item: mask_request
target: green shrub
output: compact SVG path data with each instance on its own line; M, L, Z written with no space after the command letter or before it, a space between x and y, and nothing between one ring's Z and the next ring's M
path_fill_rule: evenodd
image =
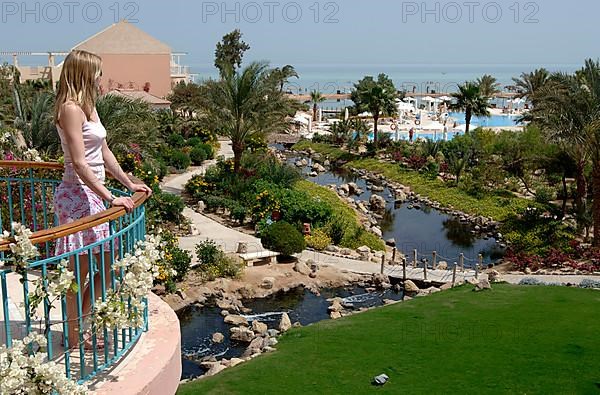
M202 149L205 151L206 155L206 159L209 160L214 159L215 155L215 149L210 144L202 143L203 144L199 144L197 147Z
M177 223L181 221L181 218L184 207L184 203L181 197L160 191L156 191L146 204L148 215L151 221L160 222L173 222Z
M272 224L262 232L261 241L264 247L270 250L281 253L284 256L290 256L294 254L302 252L305 249L306 245L304 238L300 231L290 224L284 221L283 221Z
M184 137L179 134L175 133L170 135L167 139L167 144L171 147L176 148L180 148L184 147L186 143Z
M189 155L181 151L174 150L170 152L170 153L167 159L168 165L174 167L178 170L186 170L191 164L191 160Z
M202 139L199 137L193 137L187 140L187 145L191 147L197 147L203 143Z
M171 264L172 268L176 271L176 275L174 277L174 281L179 281L183 280L189 271L191 263L192 258L191 254L187 251L177 247L171 250Z
M196 245L196 254L199 262L203 265L214 265L218 261L221 256L222 252L221 250L213 240L206 240Z
M243 268L242 264L231 257L226 256L224 252L218 247L214 241L210 240L206 240L196 246L196 252L200 264L198 269L203 278L207 281L212 281L218 278L238 278L243 272Z
M334 245L340 245L342 241L347 228L349 223L347 219L340 215L336 215L326 226L326 231L328 235L332 241Z
M313 230L311 235L306 235L305 237L306 245L318 251L322 251L326 249L330 245L332 241L330 237L323 231L319 229Z
M230 210L230 217L241 225L243 225L245 221L248 211L248 209L244 206L240 204L237 203L232 205L233 206L229 208Z
M192 164L193 164L197 166L201 165L206 159L207 161L207 154L204 148L197 146L195 146L190 152L190 157Z

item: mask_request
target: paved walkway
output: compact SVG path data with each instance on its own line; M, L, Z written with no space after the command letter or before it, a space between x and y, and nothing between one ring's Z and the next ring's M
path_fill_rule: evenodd
M201 234L197 236L183 237L179 239L180 248L185 249L194 253L195 245L207 239L212 239L227 252L236 252L239 241L248 243L249 252L257 252L264 251L260 239L237 231L227 227L197 212L186 206L182 215L191 220ZM313 259L317 264L334 266L340 269L358 273L379 273L382 267L378 263L359 261L306 250L299 257L304 260ZM204 174L207 168L213 165L216 161L206 161L201 167L192 168L187 172L179 175L167 177L161 186L163 191L179 195L183 192L184 186L191 177L198 174ZM549 283L579 283L585 278L600 278L596 276L566 276L514 275L505 275L502 279L516 285L524 278L536 278L541 281ZM438 282L451 282L453 274L451 270L427 270L427 280ZM407 267L407 279L424 280L424 272L422 268ZM395 266L385 265L384 274L403 279L403 271L402 266ZM216 156L233 157L230 141L221 141L221 147ZM458 271L456 275L456 281L468 280L475 277L475 270L467 270L464 272ZM479 278L487 278L486 274L479 274Z

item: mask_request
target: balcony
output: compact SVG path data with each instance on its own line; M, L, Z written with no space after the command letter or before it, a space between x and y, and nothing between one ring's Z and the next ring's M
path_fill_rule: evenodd
M96 215L60 226L52 206L53 196L62 176L62 164L55 163L0 161L0 231L13 232L11 223L17 222L34 232L29 238L40 254L20 266L0 266L0 345L11 347L15 341L24 339L28 334L40 334L46 338L45 361L52 361L62 367L67 378L87 386L96 393L175 393L179 379L181 367L179 337L179 323L172 310L153 294L149 294L137 309L131 305L131 299L120 301L128 316L137 317L138 325L112 328L108 325L98 325L95 310L124 284L124 272L118 263L128 254L135 254L137 243L145 239L145 193L133 194L135 209L130 214L121 208L110 208ZM75 251L55 256L55 243L61 238L91 229L106 223L110 229L108 238L84 246ZM35 292L42 283L56 282L61 265L73 272L78 291L63 294L56 298L45 297L35 302ZM13 256L8 241L0 239L0 262L9 262ZM115 196L128 196L125 192L109 187ZM79 341L69 343L74 336Z

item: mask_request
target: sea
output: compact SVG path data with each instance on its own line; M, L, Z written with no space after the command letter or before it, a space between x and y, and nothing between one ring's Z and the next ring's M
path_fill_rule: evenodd
M384 73L392 79L397 89L405 91L409 94L414 93L451 93L456 91L458 84L477 79L485 74L491 75L497 79L501 89L505 90L509 85L514 85L513 78L519 77L523 72L530 72L538 68L543 67L551 71L573 72L581 68L582 64L443 64L299 64L293 65L300 77L291 79L284 89L289 92L306 94L314 90L327 94L340 93L349 93L352 89L354 84L365 76L372 76L376 78L378 74ZM194 74L197 82L210 78L216 78L218 73L214 65L192 65L191 70ZM320 106L326 109L332 107L336 108L348 106L352 104L348 99L338 101L327 101ZM273 64L273 67L282 66Z

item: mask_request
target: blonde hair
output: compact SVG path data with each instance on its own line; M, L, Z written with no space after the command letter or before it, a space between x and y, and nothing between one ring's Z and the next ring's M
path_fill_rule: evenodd
M102 62L100 57L90 52L79 50L73 50L66 58L63 65L60 78L55 105L55 122L59 122L59 117L60 109L65 102L72 101L78 104L85 114L88 120L90 120L95 107L97 95L96 83L96 79L101 76L101 72Z

